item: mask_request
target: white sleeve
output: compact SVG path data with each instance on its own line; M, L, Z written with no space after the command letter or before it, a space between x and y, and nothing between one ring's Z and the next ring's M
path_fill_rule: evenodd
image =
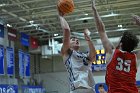
M140 66L140 60L138 60L140 57L140 51L139 51L135 54L136 58L136 62L137 68Z
M140 64L140 60L139 58L136 62L136 64L137 68L138 68Z

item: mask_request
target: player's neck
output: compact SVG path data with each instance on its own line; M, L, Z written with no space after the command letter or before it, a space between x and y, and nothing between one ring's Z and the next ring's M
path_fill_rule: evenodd
M71 49L78 52L80 50L76 48L73 48Z
M75 51L79 51L79 47L72 47L71 49Z

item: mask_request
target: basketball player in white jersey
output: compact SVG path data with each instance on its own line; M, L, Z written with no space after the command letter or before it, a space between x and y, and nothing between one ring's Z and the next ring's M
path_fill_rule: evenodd
M59 15L61 26L63 30L63 45L61 51L61 55L62 53L64 63L68 73L69 73L70 89L70 93L95 93L94 91L94 87L95 83L93 77L92 71L91 69L91 65L92 63L95 59L96 52L92 42L90 38L87 34L88 29L85 29L84 35L85 37L85 39L89 48L89 53L85 53L79 52L80 44L79 40L75 37L74 37L70 39L70 29L68 24L64 18L59 11Z

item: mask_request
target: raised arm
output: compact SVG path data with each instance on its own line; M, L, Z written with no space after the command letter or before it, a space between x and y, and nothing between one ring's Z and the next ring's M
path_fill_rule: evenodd
M96 51L94 46L89 36L87 35L88 29L85 29L84 34L86 42L87 41L89 48L89 57L91 64L94 60L95 62L96 57L95 59L96 55Z
M137 62L137 68L140 64L139 59L140 61L140 49L136 49L138 50L134 50L133 53L135 53L137 57L138 61Z
M136 15L132 15L134 21L136 25L140 26L140 16ZM133 51L136 55L138 60L139 60L140 60L140 49L135 50ZM138 61L137 62L137 68L140 64L140 62Z
M67 54L68 52L69 47L70 49L70 28L67 22L62 15L61 17L59 12L60 23L63 31L63 44L61 49L61 53L63 56Z
M99 33L102 43L107 53L111 53L112 55L112 51L114 48L113 44L109 41L108 37L105 31L105 27L103 22L100 17L95 6L95 0L91 0L94 1L92 3L92 7L94 15L94 18L96 23L97 29Z

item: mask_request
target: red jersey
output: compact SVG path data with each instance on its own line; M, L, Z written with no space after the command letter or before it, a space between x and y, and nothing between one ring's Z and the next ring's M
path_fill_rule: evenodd
M125 52L118 49L115 49L113 56L112 54L112 59L110 61L107 66L106 79L106 83L108 86L108 93L138 93L138 90L136 86L136 74L137 70L136 65L136 55L133 53Z

